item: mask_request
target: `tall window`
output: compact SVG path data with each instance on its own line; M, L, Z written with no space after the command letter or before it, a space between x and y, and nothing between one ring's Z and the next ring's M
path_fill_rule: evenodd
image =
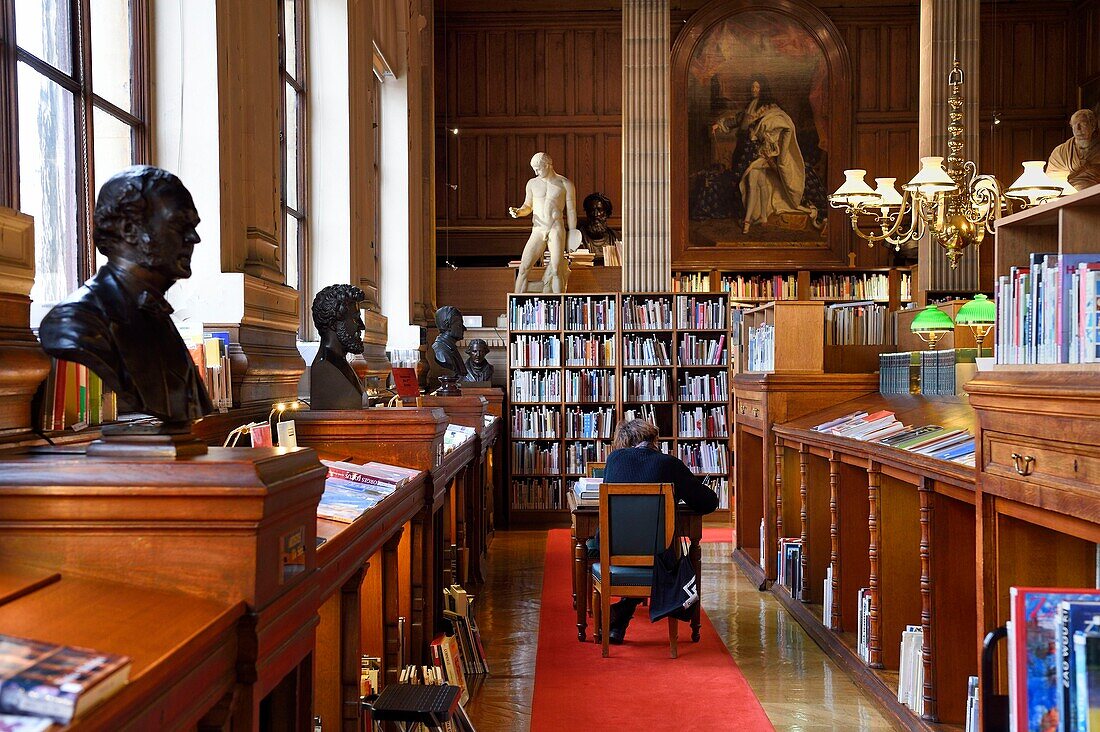
M145 83L145 0L15 0L19 142L20 208L35 217L36 279L30 296L34 302L32 324L36 324L49 305L61 299L92 273L96 259L91 240L91 217L98 187L119 169L148 159L147 98Z
M282 14L281 62L285 111L282 132L283 187L282 194L284 225L283 250L287 284L300 292L299 335L305 335L307 326L308 299L306 173L306 120L305 15L304 0L278 0Z

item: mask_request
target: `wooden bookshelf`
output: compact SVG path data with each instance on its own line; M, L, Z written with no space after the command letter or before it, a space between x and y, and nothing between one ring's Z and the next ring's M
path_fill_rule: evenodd
M802 601L794 599L784 586L772 585L772 591L818 643L872 695L899 726L911 729L960 729L964 720L968 676L977 675L977 628L964 620L977 612L976 561L972 558L976 540L974 476L973 468L874 443L815 432L812 427L855 411L892 410L903 424L975 429L975 414L964 397L885 396L873 393L776 426L776 535L803 539ZM901 635L907 625L922 625L924 634L924 713L922 717L897 701ZM857 626L856 596L861 588L871 588L870 659L866 664L858 654L853 641ZM826 570L833 567L832 606L822 608Z
M510 521L519 524L563 524L569 520L564 498L571 482L584 474L585 464L590 460L601 461L609 451L613 429L626 411L652 407L662 442L674 456L703 442L715 443L725 454L726 470L708 476L725 480L725 504L729 499L730 473L734 460L728 443L733 422L729 410L731 347L730 316L727 297L721 293L653 293L591 293L555 295L510 295L508 303L509 329L508 385L509 393L508 421L510 466L508 474ZM678 427L681 415L696 408L721 410L726 422L726 432L712 437L682 436ZM522 365L511 353L511 345L523 338L559 339L562 354L559 360ZM559 462L557 471L540 471L536 476L518 469L514 458L516 445L532 444L543 451L557 445ZM622 313L627 304L651 299L667 305L669 319L655 327L627 325ZM535 408L557 417L559 427L555 432L526 436L513 434L512 423L518 411ZM518 306L540 302L558 306L561 316L554 327L524 328L512 315ZM678 349L685 338L722 342L723 354L718 364L682 363ZM516 488L529 479L551 481L561 504L545 503L522 508L516 505ZM588 301L611 304L615 321L598 328L570 321L571 303ZM607 431L593 438L570 435L566 426L568 415L602 410L610 417ZM611 344L609 357L590 362L571 362L568 351L568 337L606 339ZM627 363L625 343L644 338L657 338L666 348L668 363ZM714 312L721 314L721 323L709 328L679 322L676 305L693 300L715 304ZM557 373L561 389L553 398L517 400L516 382L530 374L547 380ZM680 387L686 380L724 379L725 387L699 401L680 400ZM665 390L654 398L627 392L626 380L647 372L664 377ZM613 384L610 392L571 394L567 380L594 373ZM577 458L570 467L569 456L584 448L589 451ZM727 515L724 509L716 513L724 519Z
M913 300L917 267L854 268L839 266L823 266L814 268L731 270L700 268L676 268L673 273L674 290L680 292L725 292L730 295L732 301L746 303L780 300L818 300L831 303L851 301L868 300L889 304L890 310L897 310ZM872 283L875 288L866 290L848 289L821 291L826 284L841 284L845 281L861 286ZM749 284L749 289L739 292L733 289L733 283L740 277ZM763 291L757 291L756 284L764 285ZM777 277L781 283L774 283Z

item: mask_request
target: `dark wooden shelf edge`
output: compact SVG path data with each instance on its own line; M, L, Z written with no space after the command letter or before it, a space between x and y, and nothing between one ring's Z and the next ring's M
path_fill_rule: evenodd
M767 589L764 571L757 561L741 549L734 549L732 557L734 563L754 586L759 590L763 590Z
M933 723L922 720L909 708L897 701L897 690L888 688L879 676L859 658L857 654L835 634L824 626L816 615L803 603L792 598L785 588L777 584L772 584L771 593L827 655L844 670L871 699L898 729L915 730L925 730L929 732L957 732L962 726Z

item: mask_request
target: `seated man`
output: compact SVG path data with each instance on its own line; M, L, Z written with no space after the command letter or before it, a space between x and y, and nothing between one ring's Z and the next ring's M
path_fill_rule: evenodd
M637 419L619 423L616 429L611 452L607 457L604 478L605 483L671 483L674 487L675 499L697 513L706 514L716 510L719 501L717 493L698 479L680 459L663 453L657 448L658 430L652 423ZM625 630L640 600L636 598L624 598L611 606L609 642L620 645L625 637Z

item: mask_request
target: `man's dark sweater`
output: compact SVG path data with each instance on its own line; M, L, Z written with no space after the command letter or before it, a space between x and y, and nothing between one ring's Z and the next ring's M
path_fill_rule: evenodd
M604 483L673 483L676 499L698 513L705 514L713 512L718 506L718 495L692 474L682 460L645 446L615 450L607 457L604 475Z

